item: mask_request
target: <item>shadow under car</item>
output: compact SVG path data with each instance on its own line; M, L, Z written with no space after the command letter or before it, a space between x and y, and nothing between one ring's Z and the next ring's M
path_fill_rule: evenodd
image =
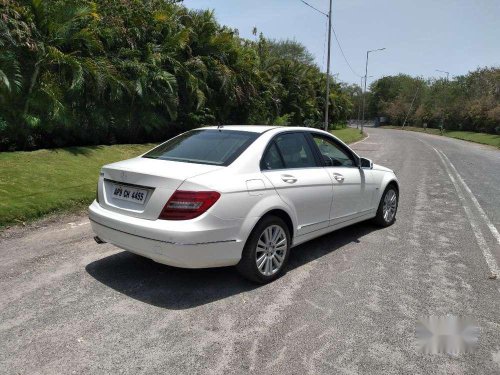
M205 269L183 269L160 264L146 258L127 252L123 251L89 263L86 267L86 271L97 280L115 290L137 300L159 307L176 310L192 308L255 289L258 285L250 282L240 276L234 267L228 267ZM331 233L305 243L292 249L287 268L290 271L330 253L347 244L359 242L360 238L378 229L368 222L353 225Z

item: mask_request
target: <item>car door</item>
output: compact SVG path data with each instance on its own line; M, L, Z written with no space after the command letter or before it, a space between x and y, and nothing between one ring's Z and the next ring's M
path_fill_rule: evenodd
M330 207L332 200L332 182L322 165L312 143L309 139L307 132L286 132L275 136L268 146L261 161L261 169L264 175L272 184L281 198L296 214L298 226L296 230L298 236L328 227L330 215Z
M355 218L361 215L370 208L371 199L370 182L372 178L370 170L358 168L356 157L348 148L333 138L317 133L311 133L312 137L322 159L326 170L333 184L333 201L331 207L330 215L331 225L338 224Z

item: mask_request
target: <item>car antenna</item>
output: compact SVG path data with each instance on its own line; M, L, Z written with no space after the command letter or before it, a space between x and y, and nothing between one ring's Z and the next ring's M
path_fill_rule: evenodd
M217 128L219 131L220 133L223 128L223 125L218 125Z

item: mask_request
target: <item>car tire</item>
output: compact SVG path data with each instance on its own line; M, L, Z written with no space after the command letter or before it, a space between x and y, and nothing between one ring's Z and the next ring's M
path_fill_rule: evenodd
M242 253L242 258L236 267L240 274L244 277L253 282L261 284L268 283L280 277L283 273L287 264L290 252L291 238L290 232L285 222L279 217L270 215L262 218L257 224L251 233L246 243Z
M381 198L375 218L373 220L376 225L383 227L387 227L391 225L395 222L399 200L399 192L395 185L391 184L385 190Z

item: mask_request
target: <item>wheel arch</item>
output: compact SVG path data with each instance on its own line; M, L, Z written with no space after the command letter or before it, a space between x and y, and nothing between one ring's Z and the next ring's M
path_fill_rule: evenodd
M386 190L389 185L394 185L399 195L400 189L399 183L396 177L393 173L385 173L383 177L381 182L380 189L380 195L382 196L384 191Z
M293 241L294 233L294 229L293 222L291 218L287 212L281 209L273 209L268 212L262 216L260 220L257 223L264 218L268 216L274 216L278 217L284 221L289 231L290 235Z
M252 222L246 231L247 232L243 243L246 243L250 237L251 234L254 230L257 225L266 217L271 216L275 216L281 218L285 223L290 234L292 242L294 237L295 232L294 227L294 222L289 212L284 209L280 207L273 207L268 210L254 220Z
M382 177L380 182L377 185L379 186L378 193L376 196L375 200L373 202L373 208L377 208L386 190L390 185L395 186L398 195L399 197L400 190L399 183L397 180L396 176L393 174L389 174L387 173Z
M390 186L394 186L396 188L398 195L400 191L400 189L399 184L397 180L398 179L391 179L385 184L384 191Z

